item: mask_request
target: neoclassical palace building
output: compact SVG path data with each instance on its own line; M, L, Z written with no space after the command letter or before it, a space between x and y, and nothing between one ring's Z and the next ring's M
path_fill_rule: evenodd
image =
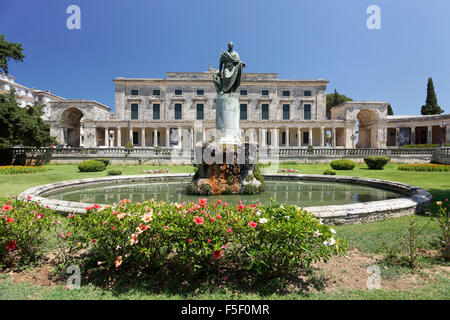
M382 148L413 144L450 142L450 114L426 116L387 116L387 102L371 101L351 101L332 108L330 120L326 116L326 89L328 81L323 79L307 80L292 80L278 79L277 73L245 73L239 92L242 140L256 142L262 147L305 148L309 146L341 148ZM107 106L92 100L68 100L43 91L35 91L37 97L45 95L46 106L44 120L51 125L51 134L57 137L60 143L73 147L123 147L131 142L135 148L156 147L190 148L199 141L207 140L214 135L215 121L215 103L217 94L211 77L218 72L210 67L209 71L193 73L181 72L167 72L165 78L117 78L113 80L115 84L115 113ZM6 91L7 80L1 78L0 91Z

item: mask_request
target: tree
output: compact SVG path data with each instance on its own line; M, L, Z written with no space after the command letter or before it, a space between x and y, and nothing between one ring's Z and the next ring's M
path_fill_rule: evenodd
M347 101L352 101L354 100L344 95L339 94L335 88L334 93L330 94L327 94L326 99L326 117L329 119L331 116L331 108Z
M421 107L421 114L424 115L442 114L444 112L439 106L437 103L437 99L434 88L434 86L431 76L429 79L428 77L426 104Z
M390 104L389 104L387 108L387 115L391 115L390 116L394 115L393 109L392 108Z
M22 52L22 45L18 43L14 43L6 41L4 35L0 35L0 71L4 73L8 74L8 60L13 60L17 62L18 61L22 62L25 56Z

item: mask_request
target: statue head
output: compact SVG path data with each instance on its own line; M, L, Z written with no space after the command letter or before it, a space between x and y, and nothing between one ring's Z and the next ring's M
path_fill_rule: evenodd
M228 44L228 48L231 50L232 50L234 45L232 41L231 40Z

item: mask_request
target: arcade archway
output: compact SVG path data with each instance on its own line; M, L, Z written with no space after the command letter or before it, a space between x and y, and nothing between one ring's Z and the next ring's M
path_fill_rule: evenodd
M81 121L84 115L80 110L74 107L72 107L65 110L61 113L61 122L63 127L64 139L65 143L69 146L76 147L80 147L80 143Z

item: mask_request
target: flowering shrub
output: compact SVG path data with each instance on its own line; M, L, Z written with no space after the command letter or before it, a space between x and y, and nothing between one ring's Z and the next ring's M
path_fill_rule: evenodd
M398 166L398 170L407 171L413 171L432 172L446 172L450 171L450 165L432 164L404 164Z
M240 204L233 207L219 200L209 204L208 199L200 199L196 202L171 203L148 201L141 203L132 203L128 200L122 200L118 205L103 207L89 207L88 213L69 216L69 228L72 234L66 240L81 244L81 248L89 248L89 254L98 264L112 269L129 270L168 267L175 267L176 272L195 273L201 271L216 271L220 265L232 266L256 274L287 272L299 267L307 266L314 261L327 260L331 255L345 252L346 244L334 238L335 231L312 215L295 206L284 206L273 203L269 206Z
M433 208L433 214L437 217L438 221L441 231L441 235L440 235L442 247L443 248L442 252L445 259L450 260L450 216L449 209L450 205L448 198L443 201L437 201L436 204Z
M0 199L0 265L12 265L17 259L20 262L27 262L31 261L40 255L40 245L43 239L43 232L50 229L57 221L52 210L41 206L40 204L31 201L31 196L28 200L22 201L14 198L10 199Z
M0 174L21 174L34 173L45 172L47 168L40 166L0 166Z
M169 170L167 169L161 169L159 170L144 170L143 173L146 174L151 174L164 173L168 173Z
M300 171L296 169L280 169L277 171L284 173L297 173Z

